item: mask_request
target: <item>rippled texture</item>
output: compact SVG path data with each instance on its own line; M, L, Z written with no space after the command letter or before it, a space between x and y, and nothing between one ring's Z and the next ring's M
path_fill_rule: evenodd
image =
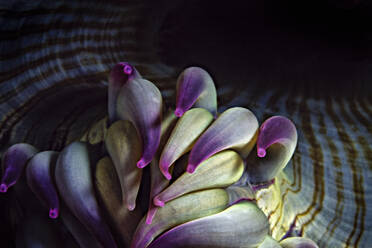
M40 0L26 3L22 1L0 4L1 39L0 44L0 138L1 153L13 143L27 142L42 150L60 150L69 143L79 138L83 132L106 114L107 105L107 87L109 71L119 61L128 61L140 71L142 76L155 83L161 91L166 102L171 105L175 98L174 93L176 77L187 63L204 64L218 85L219 113L231 106L243 106L252 110L260 122L272 115L283 115L294 121L298 131L298 146L293 158L285 170L287 178L283 177L280 181L283 204L276 206L270 216L280 216L271 226L274 236L289 227L280 225L282 218L295 225L294 229L318 243L320 247L367 247L372 241L372 212L372 156L372 128L371 124L372 108L371 88L366 86L371 79L370 57L359 50L349 56L343 66L328 66L339 59L338 47L327 44L312 55L322 61L324 53L333 54L334 58L312 68L318 61L305 52L303 61L294 55L298 50L288 50L288 56L280 56L275 52L282 49L280 45L260 50L259 56L252 51L253 56L220 61L213 47L204 50L197 42L203 43L202 34L196 32L189 42L170 44L178 29L187 24L190 14L185 12L180 22L170 22L180 17L179 13L186 3L177 0L171 5L160 2L140 1L69 2ZM0 199L1 217L1 236L11 237L9 210L9 195L2 195ZM226 46L216 50L239 55L240 46ZM288 71L293 73L282 73L288 67L275 67L276 60L294 64ZM339 80L356 86L349 91L338 85ZM308 38L290 39L301 52L302 39ZM205 50L211 54L208 58L194 59ZM274 31L272 36L283 43L289 42ZM195 41L194 50L190 51L186 45ZM352 68L352 73L345 75L345 68ZM96 133L91 132L88 136L94 140ZM267 56L271 60L262 60L261 56ZM183 11L191 9L187 4ZM325 73L319 71L323 65ZM340 40L348 38L341 35ZM357 45L369 47L363 43Z

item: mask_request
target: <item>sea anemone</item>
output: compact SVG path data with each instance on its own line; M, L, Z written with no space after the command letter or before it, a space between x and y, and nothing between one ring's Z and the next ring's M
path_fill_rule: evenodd
M372 196L371 180L372 176L371 79L371 31L369 21L372 8L371 1L292 1L202 1L198 0L146 1L141 0L73 1L58 0L20 1L2 1L1 8L0 71L0 156L4 157L6 151L14 144L27 143L46 153L35 161L52 160L67 146L82 138L101 160L102 177L109 178L100 188L93 182L93 188L99 209L118 246L126 246L124 239L132 239L139 222L145 215L147 223L161 217L159 211L181 197L167 201L179 191L166 192L158 197L161 208L148 199L154 198L187 170L189 151L170 165L178 151L160 161L161 154L156 154L150 163L132 177L142 177L132 215L126 214L135 194L134 190L123 199L122 192L135 187L130 184L121 184L116 171L114 159L108 152L108 142L102 152L102 143L112 122L106 118L117 108L106 104L120 91L109 88L108 75L119 61L131 61L125 68L126 75L132 75L132 71L155 84L163 98L162 126L174 125L177 102L176 81L184 68L202 67L210 74L216 86L217 113L239 106L250 110L261 124L273 116L284 116L296 125L298 140L294 153L285 168L272 180L261 184L262 174L249 171L248 162L258 160L257 147L248 155L242 179L224 189L238 201L242 193L248 200L253 198L269 220L271 237L265 237L264 244L269 245L283 238L300 236L312 239L321 247L368 247L372 240ZM37 173L37 163L29 171L23 169L16 184L7 188L12 180L0 185L0 202L0 247L23 247L30 243L52 247L76 247L76 241L86 247L97 247L97 241L71 211L57 188L58 202L48 198L36 197L28 183L32 184L32 177L55 183L53 177L47 178L44 173L53 167L40 166L45 172ZM268 177L281 168L267 163L264 167ZM115 124L133 131L133 124ZM258 193L249 192L248 181ZM130 158L139 163L142 154ZM168 140L160 140L159 147L164 147ZM167 170L171 176L170 181L164 180ZM129 216L118 221L116 216ZM214 119L213 109L208 109ZM195 172L203 167L201 162ZM277 143L278 150L285 150Z
M21 143L11 146L3 156L3 175L1 179L1 192L5 192L16 183L23 185L23 191L30 190L35 194L27 196L41 201L36 203L41 212L31 217L45 221L45 227L50 224L44 220L44 209L48 209L50 219L62 218L57 224L58 231L67 230L79 247L130 247L134 248L157 247L277 247L318 247L313 241L302 237L290 238L293 234L289 228L286 232L272 234L270 228L278 218L269 218L271 206L281 202L280 198L266 196L280 193L276 178L283 177L283 170L293 155L297 142L297 132L295 126L288 118L281 116L270 117L260 126L253 112L244 107L231 107L221 113L217 113L217 94L212 78L206 71L198 67L186 68L177 81L177 98L175 108L164 106L161 93L153 83L143 78L133 66L126 62L120 62L112 69L109 78L108 117L98 121L95 127L98 139L90 140L86 132L81 139L69 144L60 151L47 151L39 152L32 145ZM59 234L54 234L50 242L56 242ZM289 221L284 219L282 226L288 225ZM37 220L31 220L29 225L35 225ZM37 240L27 239L31 244ZM15 192L23 193L15 187ZM21 176L26 171L26 177Z

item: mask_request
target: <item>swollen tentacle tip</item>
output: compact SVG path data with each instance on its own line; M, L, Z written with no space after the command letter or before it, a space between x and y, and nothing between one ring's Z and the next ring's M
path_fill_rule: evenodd
M262 157L261 158L266 156L266 150L262 148L258 148L257 151L257 152L258 157Z
M9 187L5 184L3 182L0 186L0 192L3 193L7 192L8 188Z
M123 68L123 72L129 76L134 74L134 70L133 65L132 67L129 63L125 62L120 62L119 65L121 65Z
M131 67L129 64L125 64L127 65L124 65L123 70L124 73L128 75L131 75L133 71L132 65Z
M181 116L185 113L184 112L182 109L178 108L177 107L174 113L177 117L183 117Z
M137 167L140 168L144 168L148 163L147 164L144 160L144 158L141 158L137 163Z
M186 171L191 174L194 173L194 172L196 168L194 165L189 164L187 167Z
M56 219L59 215L59 210L57 208L53 208L49 210L49 217L52 219Z
M155 197L153 200L154 205L159 206L157 207L162 207L166 204L164 202L159 199L157 198L159 197Z

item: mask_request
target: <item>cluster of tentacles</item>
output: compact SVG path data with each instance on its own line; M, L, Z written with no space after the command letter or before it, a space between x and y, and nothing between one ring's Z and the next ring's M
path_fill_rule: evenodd
M61 152L51 151L40 152L31 145L22 143L11 146L3 156L3 170L0 191L5 192L20 179L24 170L27 185L37 197L49 210L50 219L59 217L80 247L130 247L134 248L159 247L318 247L313 241L303 237L287 237L277 241L271 237L269 220L255 200L257 194L263 189L270 187L291 158L297 143L297 130L290 120L281 116L275 116L268 119L260 126L254 114L246 108L232 107L221 113L217 113L217 95L213 80L205 70L197 67L190 67L183 71L177 82L177 98L175 111L165 108L161 93L155 85L142 77L134 67L127 63L119 63L113 69L109 77L108 98L108 117L101 121L102 140L93 145L88 142L79 141L69 144ZM143 170L149 170L150 178L144 176ZM257 151L251 152L255 146Z

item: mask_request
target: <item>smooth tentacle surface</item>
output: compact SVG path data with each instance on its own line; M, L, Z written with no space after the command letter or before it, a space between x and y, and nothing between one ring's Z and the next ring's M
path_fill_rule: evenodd
M36 195L49 209L49 217L53 219L58 218L60 210L59 198L55 184L54 175L53 175L59 153L52 151L45 151L37 154L31 158L27 165L26 171L27 175L27 181L30 188Z
M106 222L103 217L95 195L92 175L93 165L95 162L92 157L93 151L91 151L88 144L81 142L73 142L62 150L58 158L55 173L57 186L61 196L74 214L103 246L117 247L116 243L112 235Z
M2 176L0 186L0 192L4 193L7 192L8 188L12 186L16 183L23 173L28 161L37 153L37 149L31 145L23 143L19 143L21 144L16 144L10 147L9 148L4 155L2 161Z
M215 117L217 113L217 95L215 86L213 80L209 74L203 69L198 67L191 67L184 70L180 75L177 80L177 96L175 114L178 117L180 117L187 111L192 107L196 107L203 108L207 109Z

